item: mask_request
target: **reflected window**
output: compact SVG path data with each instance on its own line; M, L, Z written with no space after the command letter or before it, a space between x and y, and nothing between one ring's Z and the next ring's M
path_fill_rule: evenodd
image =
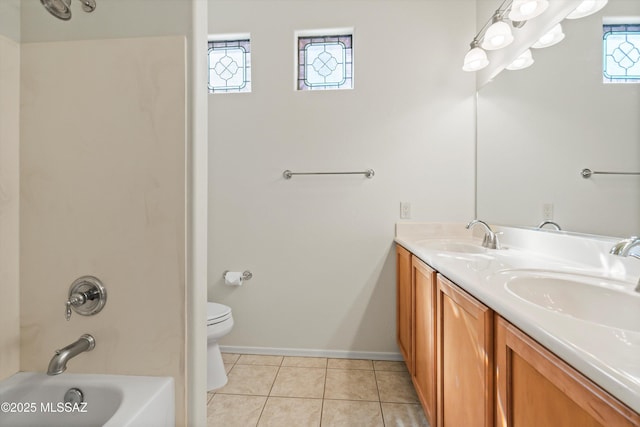
M208 59L209 68L208 87L209 93L215 93L251 92L251 52L249 39L238 39L234 40L209 40Z
M318 90L353 89L352 34L345 35L332 35L308 37L298 37L298 90Z
M603 25L603 79L605 83L640 83L640 24L632 25Z

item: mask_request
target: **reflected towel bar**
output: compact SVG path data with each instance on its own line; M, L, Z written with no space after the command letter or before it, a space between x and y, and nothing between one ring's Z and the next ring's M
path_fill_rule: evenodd
M291 179L295 175L348 175L361 174L365 176L370 179L374 177L375 173L373 169L367 169L366 171L346 172L293 172L289 170L285 170L283 173L283 177L286 179Z
M593 171L587 168L586 168L581 171L581 176L586 179L591 177L591 176L596 174L617 175L640 175L640 172L613 172L597 171Z

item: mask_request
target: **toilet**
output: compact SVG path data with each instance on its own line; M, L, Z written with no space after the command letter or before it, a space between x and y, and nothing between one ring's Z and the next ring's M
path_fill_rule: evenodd
M218 340L229 333L234 325L231 308L222 304L211 302L207 302L207 390L210 391L220 388L227 383L227 377L221 354L218 343Z

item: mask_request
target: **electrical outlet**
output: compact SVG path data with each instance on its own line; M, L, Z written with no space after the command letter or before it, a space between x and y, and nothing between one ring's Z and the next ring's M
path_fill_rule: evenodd
M400 218L403 219L410 219L411 217L411 204L408 202L401 202L400 205Z
M553 203L544 203L543 206L543 220L553 220L553 212L554 206L553 208Z

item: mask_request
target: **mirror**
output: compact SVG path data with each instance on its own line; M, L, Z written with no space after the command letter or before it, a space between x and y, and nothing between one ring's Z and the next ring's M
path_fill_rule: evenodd
M610 0L608 5L597 14L577 20L564 20L562 24L566 37L560 44L544 49L532 49L535 62L530 68L518 71L504 71L478 91L477 168L477 217L495 224L535 227L549 217L567 231L614 236L640 235L640 175L594 175L585 180L580 173L584 169L609 172L640 172L640 83L604 84L602 74L602 57L603 21L615 17L631 17L629 23L640 23L640 3L636 0Z

